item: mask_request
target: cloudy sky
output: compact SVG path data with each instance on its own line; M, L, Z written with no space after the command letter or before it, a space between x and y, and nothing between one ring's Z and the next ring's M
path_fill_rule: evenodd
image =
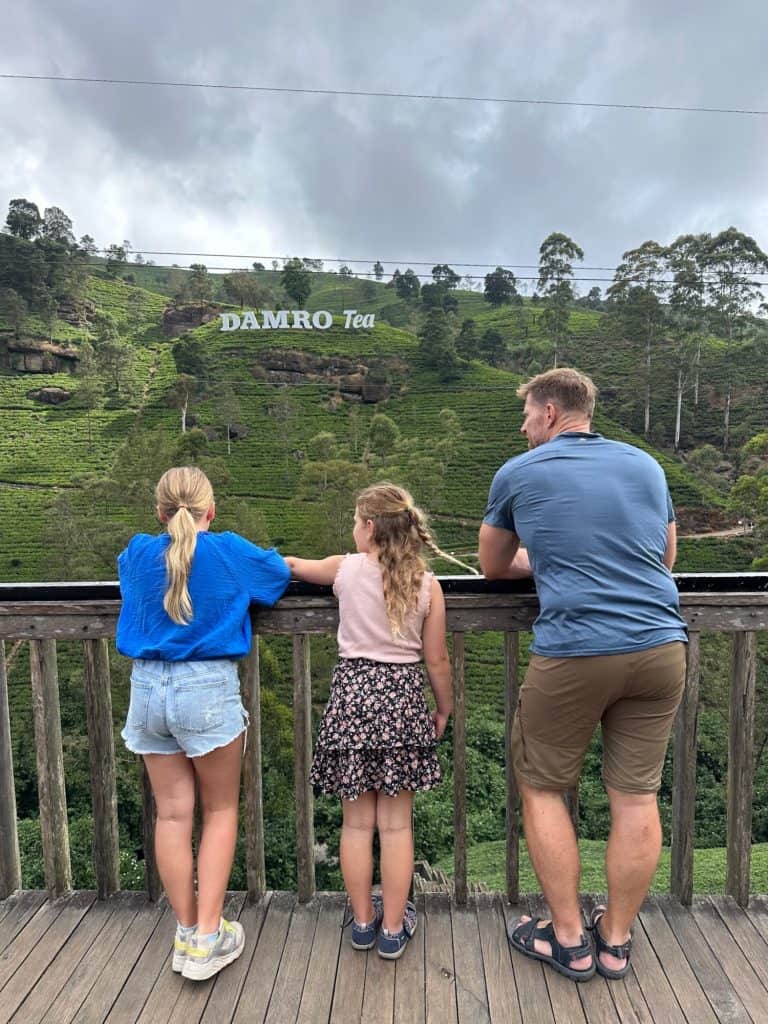
M565 231L583 246L588 266L614 266L623 251L651 237L665 243L684 231L717 231L734 223L768 248L768 117L579 108L0 80L0 207L14 196L61 207L73 218L76 234L90 233L101 246L125 238L145 250L357 259L517 265L536 262L539 242L552 230ZM122 5L87 0L28 0L5 5L0 20L0 72L355 90L760 109L768 111L768 4L763 0L676 0L559 0L416 3L400 0L385 3L229 0L138 0ZM237 261L207 259L209 265L232 265Z

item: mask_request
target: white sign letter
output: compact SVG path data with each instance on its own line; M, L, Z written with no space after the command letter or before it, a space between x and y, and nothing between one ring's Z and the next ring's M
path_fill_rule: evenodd
M348 330L351 326L351 322L352 316L358 312L354 309L348 309L343 311L345 318L344 328Z
M322 330L328 329L332 326L333 320L332 316L329 311L319 310L312 315L312 324L315 329Z
M366 314L363 318L362 326L365 328L373 328L375 321L375 314Z
M223 331L228 331L237 330L240 325L240 318L238 314L229 312L230 313L223 313L219 314L222 322L220 330Z
M253 311L247 311L242 318L241 330L248 330L259 329L259 324L255 314Z
M263 329L278 328L288 328L288 323L287 319L288 315L287 311L283 310L276 313L270 310L263 310Z
M310 325L309 320L309 312L302 310L292 310L293 319L293 323L292 325L293 329L309 329Z

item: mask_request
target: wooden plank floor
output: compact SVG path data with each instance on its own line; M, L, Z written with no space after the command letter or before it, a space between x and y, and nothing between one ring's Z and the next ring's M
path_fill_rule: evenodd
M300 906L293 894L271 893L258 905L248 905L242 894L229 894L224 914L241 919L248 937L243 957L209 982L191 984L169 969L174 920L167 906L149 904L141 894L125 893L101 903L89 892L51 903L39 892L25 892L0 903L0 1024L98 1024L103 1021L188 1024L365 1022L369 1024L580 1024L622 1022L665 1024L768 1023L768 897L755 897L745 912L728 898L700 897L686 910L665 897L648 900L636 926L631 972L623 981L610 983L599 977L583 985L576 985L509 949L504 925L529 909L541 913L540 899L533 897L512 908L497 895L477 895L468 908L458 908L442 893L418 897L419 928L400 962L384 962L374 953L355 953L341 927L346 907L344 896L328 893Z

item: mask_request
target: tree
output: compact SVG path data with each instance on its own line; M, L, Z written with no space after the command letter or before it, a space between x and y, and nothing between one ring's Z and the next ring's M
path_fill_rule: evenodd
M172 355L178 373L195 377L200 385L201 389L205 390L211 378L212 370L212 358L203 339L193 334L179 336L172 348Z
M134 351L130 344L121 338L113 321L105 319L101 326L96 340L95 349L96 363L99 371L113 381L116 397L121 398L121 389L125 398L126 380L134 362Z
M434 283L442 286L447 290L456 289L462 277L454 271L446 264L440 264L432 267L432 275Z
M399 271L394 272L398 275L395 285L396 295L405 301L418 300L420 292L420 283L418 277L410 267L403 274L399 274Z
M511 271L498 266L494 272L485 275L484 299L495 307L512 303L521 304L522 300L517 292L515 275Z
M11 199L6 220L6 225L10 233L15 236L29 241L35 238L40 232L42 221L37 205L25 199Z
M377 281L381 281L384 273L384 269L380 261L377 260L373 267L373 272L375 277Z
M470 360L479 358L480 353L475 321L472 319L465 319L462 324L456 343L456 349L458 354L465 359Z
M338 271L339 276L350 278L353 276L353 272L351 268L346 265L342 265Z
M217 414L225 421L227 434L227 454L231 456L231 438L233 425L242 419L242 409L239 401L231 385L225 384L216 396L216 406Z
M85 234L79 239L78 246L82 253L88 258L95 256L98 252L98 248L93 237L88 234Z
M41 229L41 233L43 237L71 246L75 244L75 238L71 219L58 207L45 208Z
M222 282L228 299L239 304L241 309L246 305L252 308L269 307L273 299L273 293L269 287L261 283L255 273L244 271L239 271L224 276Z
M120 272L125 267L127 260L125 247L116 243L109 246L106 251L106 268L107 274L111 277L116 278Z
M631 339L641 341L645 349L645 376L644 435L648 437L650 430L650 410L652 383L652 352L663 328L665 319L662 301L669 289L664 277L667 267L667 250L652 239L635 249L624 252L621 263L615 272L613 284L608 288L608 295L615 303L622 319L625 331Z
M669 294L669 320L675 348L676 376L676 411L673 447L677 451L680 445L682 403L683 393L690 371L694 371L694 402L698 405L699 373L702 343L706 330L707 313L706 308L706 286L701 259L704 245L709 236L684 235L677 238L668 249L668 265L673 274L673 282Z
M187 428L187 417L189 406L199 396L199 387L197 379L190 374L180 373L168 393L169 404L180 411L181 423L181 433L185 435Z
M0 292L0 316L14 328L14 337L18 341L20 337L20 329L28 310L27 301L12 288L2 288Z
M190 266L190 273L188 281L188 289L190 297L193 302L197 302L202 313L206 303L211 300L213 292L213 285L206 266L202 264L195 263Z
M554 367L558 367L558 362L560 349L568 335L569 309L574 300L574 295L572 282L573 270L572 265L573 261L582 261L584 257L582 249L569 237L562 233L553 232L542 242L539 253L539 267L538 290L545 302L544 324L553 346Z
M483 360L496 367L502 366L506 359L508 352L506 344L502 335L496 329L487 329L481 337L479 346L480 354Z
M438 370L441 380L447 380L454 376L458 367L458 359L454 339L454 333L446 314L441 310L432 309L428 315L426 320L419 333L419 349L428 366Z
M723 450L727 451L729 444L730 418L733 383L733 349L736 341L740 339L748 322L751 308L762 296L760 282L754 279L756 275L768 273L768 257L752 237L731 227L709 240L704 249L702 264L708 280L708 293L715 322L726 338L726 391L723 434Z
M104 388L100 379L95 376L84 376L81 380L75 398L78 405L86 411L88 431L88 442L89 450L93 450L92 425L92 412L99 407L104 397Z
M383 458L393 453L400 437L400 431L394 420L382 413L377 413L372 417L369 430L368 447L371 453Z
M299 307L303 307L311 293L312 287L311 273L305 269L301 260L295 258L287 261L281 275L281 283L288 295Z
M263 271L266 269L264 264L258 261L254 261L252 265L254 271Z

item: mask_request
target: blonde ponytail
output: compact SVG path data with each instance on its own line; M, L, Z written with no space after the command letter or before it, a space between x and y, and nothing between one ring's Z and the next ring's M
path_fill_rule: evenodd
M170 618L179 625L187 625L193 618L193 609L188 587L189 575L197 541L196 521L207 513L213 502L213 493L210 483L204 473L196 467L177 467L167 471L159 481L156 490L157 509L162 519L166 521L171 541L165 553L167 581L163 605Z

